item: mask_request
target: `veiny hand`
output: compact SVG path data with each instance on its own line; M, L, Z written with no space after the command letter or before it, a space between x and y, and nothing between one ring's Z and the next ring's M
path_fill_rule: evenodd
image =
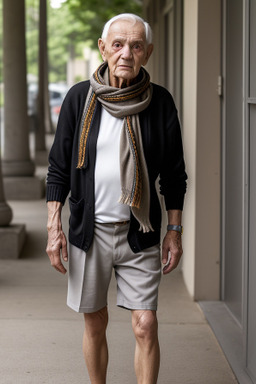
M66 262L68 261L67 242L66 237L62 229L61 220L61 204L56 202L48 202L48 222L47 226L48 232L48 239L46 251L48 255L52 265L55 269L63 274L65 274L67 271L63 264L61 258L62 254L62 259Z
M63 231L54 228L50 230L48 230L48 239L46 251L48 255L51 262L51 265L58 271L64 274L67 272L67 271L63 264L61 260L61 254L64 261L67 262L68 260L67 246L67 242L66 237Z
M182 247L181 235L179 232L175 231L168 231L163 241L162 248L162 263L165 265L163 269L163 274L168 274L178 266L181 257L183 252ZM170 260L168 264L167 265L169 252L170 252Z

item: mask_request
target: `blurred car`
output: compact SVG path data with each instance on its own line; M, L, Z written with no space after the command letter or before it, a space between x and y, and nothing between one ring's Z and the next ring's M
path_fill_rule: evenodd
M68 86L65 84L58 84L50 83L49 86L49 100L50 106L52 123L55 130L56 129L59 115L62 103L68 90Z
M55 131L56 129L59 115L62 103L66 94L68 90L68 86L66 84L50 83L48 87L49 93L49 100L51 116L52 124ZM37 83L30 83L28 86L28 115L33 125L33 121L37 114L37 101L38 87Z

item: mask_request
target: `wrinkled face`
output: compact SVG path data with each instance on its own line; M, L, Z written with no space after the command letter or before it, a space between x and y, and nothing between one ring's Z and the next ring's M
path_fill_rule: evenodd
M143 23L138 22L134 23L128 20L119 20L111 24L106 40L99 39L99 47L103 60L108 62L109 70L109 75L110 85L121 88L122 87L127 86L133 82L136 78L142 65L146 65L147 62L152 52L153 48L152 44L148 45L145 38L145 31Z

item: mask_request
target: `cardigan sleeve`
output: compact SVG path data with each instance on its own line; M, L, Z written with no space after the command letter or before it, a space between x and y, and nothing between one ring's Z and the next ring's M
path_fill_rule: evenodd
M180 125L176 108L172 97L169 92L165 90L165 96L162 101L161 106L164 117L164 152L162 158L162 162L159 181L160 187L160 192L164 197L166 210L175 209L182 210L185 196L187 183L186 184L187 177L184 159L182 139Z
M85 90L88 86L86 88L86 82L82 82L72 87L67 94L63 102L60 113L56 132L53 144L49 154L49 165L47 177L46 201L58 201L64 204L71 188L70 182L71 178L72 156L75 132L79 124L86 94Z

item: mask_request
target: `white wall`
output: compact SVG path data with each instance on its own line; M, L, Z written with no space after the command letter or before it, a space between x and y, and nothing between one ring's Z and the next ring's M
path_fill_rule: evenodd
M196 300L219 300L220 264L220 119L220 102L217 90L218 77L220 73L221 41L221 0L184 0L184 55L183 100L183 132L187 169L189 178L184 217L184 250L183 267L184 279L190 293Z
M183 216L183 224L184 228L183 243L184 252L182 266L184 280L191 296L196 300L218 300L220 289L220 159L220 101L217 91L218 77L220 73L221 49L221 0L184 0L183 15L183 58L182 121L183 140L186 165L189 178ZM168 6L175 6L175 2L171 0L164 3L153 0L144 1L145 16L153 28L154 36L155 51L149 65L152 80L167 87L166 80L163 74L165 70L164 55L164 47L168 40L164 28L165 17ZM174 35L175 44L179 44L181 40L180 36ZM171 71L172 62L168 62L166 66ZM173 33L179 33L175 28ZM171 56L169 60L173 61Z
M183 238L183 246L184 250L183 261L183 271L184 279L191 296L195 295L195 247L196 225L195 227L196 215L195 203L196 201L196 138L197 128L196 124L197 90L197 33L197 20L198 0L184 0L184 41L184 47L183 56L184 60L183 67L183 139L185 158L188 176L188 187L185 202L183 218L184 233Z

